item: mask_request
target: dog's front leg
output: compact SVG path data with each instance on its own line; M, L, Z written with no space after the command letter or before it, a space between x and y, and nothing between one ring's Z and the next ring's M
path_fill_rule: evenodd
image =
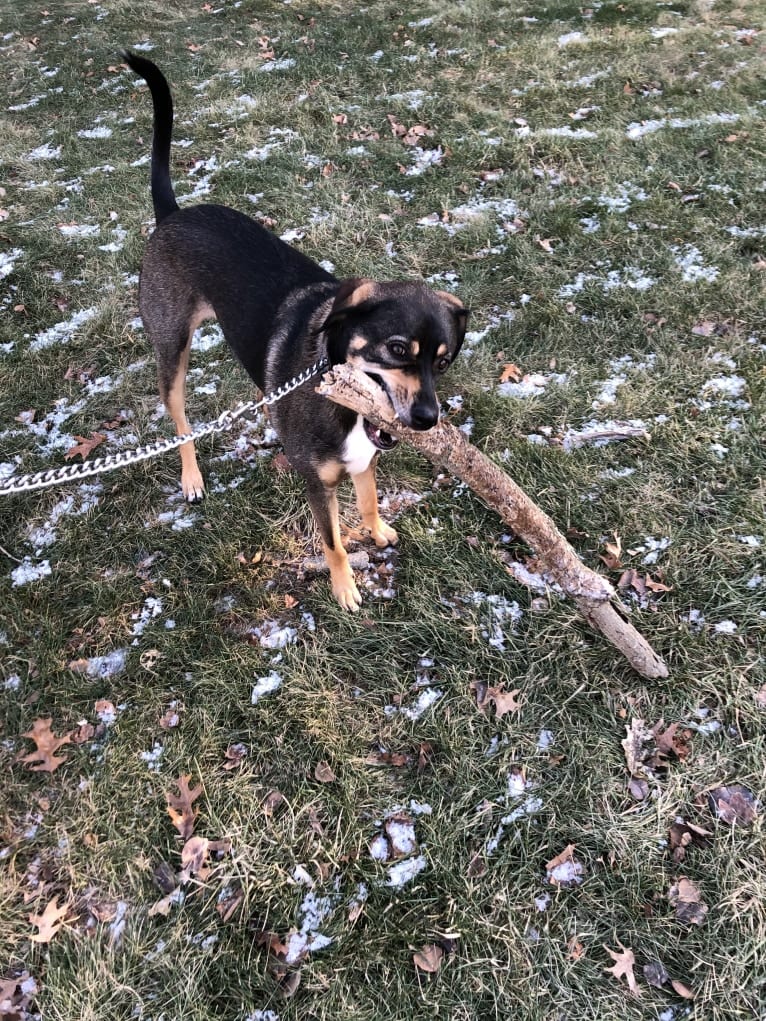
M366 470L358 474L352 475L352 480L356 491L357 505L364 526L378 547L397 544L398 540L397 532L380 518L375 473L375 457Z
M343 608L355 612L363 602L355 582L346 551L341 541L337 495L337 482L330 484L318 477L307 479L307 494L311 508L322 538L325 556L330 570L333 595Z

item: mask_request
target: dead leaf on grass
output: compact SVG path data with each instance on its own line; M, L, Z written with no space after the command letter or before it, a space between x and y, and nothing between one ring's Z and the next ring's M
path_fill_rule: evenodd
M315 779L322 783L330 783L336 780L336 776L329 763L323 760L317 763L314 772Z
M693 824L686 822L683 817L678 817L669 827L669 843L672 853L673 860L677 863L683 861L686 855L686 849L691 846L704 847L708 845L708 837L712 836L711 832Z
M175 781L179 791L178 795L166 793L167 805L167 810L173 825L177 830L180 836L186 841L191 837L199 810L193 808L193 802L204 792L202 783L191 790L189 786L190 775L183 775Z
M429 944L413 954L413 959L416 969L428 974L434 974L438 972L444 955L444 950L439 946L435 944Z
M694 999L696 994L690 987L680 981L671 978L670 983L674 991L683 998L688 999Z
M225 760L222 764L222 768L228 770L233 770L239 766L248 753L248 749L246 745L242 743L236 743L228 746L225 752Z
M563 851L548 862L545 867L547 881L553 885L565 888L579 884L583 881L584 865L574 857L575 845L570 843Z
M635 966L635 957L632 950L625 947L618 941L621 952L614 951L604 944L604 948L616 964L611 967L605 968L604 971L611 973L618 979L625 977L628 987L633 995L637 997L641 996L633 970Z
M32 942L47 943L51 941L53 937L62 927L65 923L65 918L71 908L68 903L58 907L58 896L55 896L46 906L42 914L38 915L33 913L29 915L29 922L40 929L37 934L33 934L29 937Z
M741 785L730 785L716 788L708 792L708 797L711 811L718 820L729 826L750 826L756 816L757 804L753 794L749 789Z
M521 689L515 689L509 692L504 690L504 685L496 686L491 686L482 681L472 681L468 688L475 693L477 709L486 715L490 703L494 703L496 718L501 719L506 713L518 711L522 703L516 698L520 693Z
M54 735L51 729L52 717L35 720L31 730L20 735L34 741L37 746L37 750L19 758L18 761L27 764L30 771L46 771L51 773L67 760L67 756L56 756L56 751L65 744L71 743L72 737L71 733L66 734L59 738Z
M668 892L668 900L675 909L677 919L688 924L702 925L708 912L708 907L702 900L701 893L697 885L684 877L680 877L670 888Z
M85 437L77 435L74 438L79 441L78 443L67 450L63 457L67 460L79 455L85 460L97 446L101 444L107 437L102 433L92 432L90 437Z

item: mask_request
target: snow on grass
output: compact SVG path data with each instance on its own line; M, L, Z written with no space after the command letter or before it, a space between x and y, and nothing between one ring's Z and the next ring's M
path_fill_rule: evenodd
M529 373L524 376L520 382L506 381L497 385L497 392L506 397L523 398L534 397L542 395L550 384L562 386L568 384L568 376L564 373Z
M593 284L605 293L615 289L624 287L642 292L654 286L657 281L642 270L636 267L627 266L620 270L611 269L604 273L600 274L585 272L578 273L573 282L560 287L557 293L559 298L568 299L583 291L587 284ZM602 263L596 263L597 267L606 266Z
M58 225L58 229L63 236L67 238L90 237L100 234L100 226L96 224L73 224L62 224Z
M53 146L48 143L44 143L31 151L26 155L26 159L32 161L36 161L56 159L61 156L61 146Z
M702 117L694 118L687 118L665 117L638 122L633 122L626 127L626 137L632 140L638 140L648 135L666 128L677 129L685 129L718 124L733 124L739 120L739 114L717 113L712 113Z
M10 575L13 587L20 587L34 582L51 575L52 571L48 560L44 560L38 563L34 563L30 557L24 557L20 565L12 571Z
M418 146L414 146L411 150L412 160L412 166L406 169L405 176L411 177L423 175L428 169L441 163L444 155L443 149L439 146L433 149L425 150Z
M388 873L385 885L395 889L400 889L409 883L421 872L427 867L427 862L424 856L421 855L398 862L391 866Z
M481 633L490 646L501 652L506 651L506 632L514 633L516 624L521 620L523 613L517 601L509 601L505 596L474 591L467 596L463 597L463 601L485 610L487 615L487 621L479 626Z
M103 490L102 483L86 483L79 486L75 492L64 497L54 505L45 521L40 525L30 528L27 532L27 541L34 547L35 555L39 556L42 550L53 544L57 538L56 528L63 517L83 516L97 506Z
M58 323L51 327L38 333L29 345L30 351L38 351L56 344L65 344L69 342L81 326L97 315L98 310L95 306L79 310L72 315L69 320Z
M509 827L526 817L536 815L543 807L542 799L528 792L536 786L519 770L514 768L508 775L506 785L506 791L500 798L496 799L497 803L506 807L512 807L511 811L502 816L494 833L485 843L484 851L488 855L495 854Z
M251 697L251 702L254 706L265 696L272 693L281 687L283 679L276 671L272 671L266 676L258 679L252 690Z
M690 244L680 246L672 245L670 249L673 254L676 267L681 271L683 282L688 283L706 282L711 283L716 280L720 272L718 268L704 265L702 253L694 246Z
M22 249L14 248L7 252L0 252L0 280L5 279L13 271L15 263L24 253Z

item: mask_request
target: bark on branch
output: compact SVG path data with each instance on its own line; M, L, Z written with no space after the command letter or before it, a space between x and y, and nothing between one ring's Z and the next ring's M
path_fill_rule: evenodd
M359 413L377 427L408 442L430 460L464 481L512 530L529 544L545 569L567 595L573 599L578 609L593 628L599 631L622 653L637 672L648 678L668 677L668 667L635 628L617 612L615 591L608 581L584 565L551 519L493 462L467 441L460 431L445 421L425 432L414 431L402 425L381 389L366 376L344 365L326 374L317 390L332 400Z

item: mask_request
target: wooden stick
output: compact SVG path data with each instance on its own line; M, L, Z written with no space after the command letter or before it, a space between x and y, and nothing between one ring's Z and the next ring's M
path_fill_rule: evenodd
M462 480L521 537L532 547L544 567L566 594L572 598L585 619L621 652L637 672L648 678L668 677L668 667L635 628L617 612L614 604L619 605L613 588L608 581L584 565L549 516L538 507L508 475L470 443L460 431L445 421L425 432L412 430L402 425L382 390L369 377L341 364L325 375L317 391L332 400L359 413L376 427L408 442L435 464L440 465Z

